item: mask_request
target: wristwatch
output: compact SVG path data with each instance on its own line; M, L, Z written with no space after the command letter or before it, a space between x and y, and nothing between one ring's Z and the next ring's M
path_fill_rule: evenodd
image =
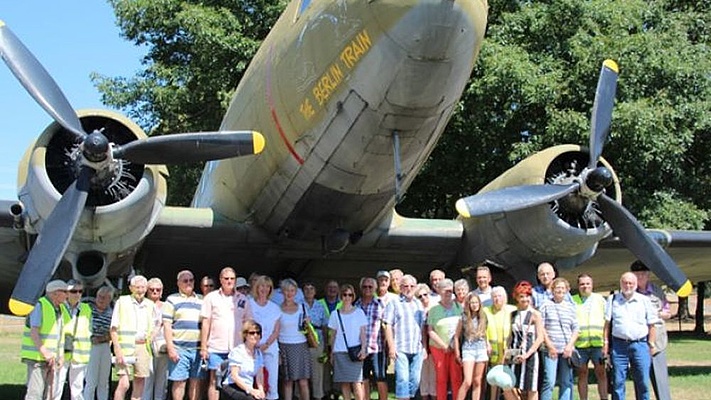
M657 348L656 347L654 343L650 342L648 344L651 350L652 348L653 350Z

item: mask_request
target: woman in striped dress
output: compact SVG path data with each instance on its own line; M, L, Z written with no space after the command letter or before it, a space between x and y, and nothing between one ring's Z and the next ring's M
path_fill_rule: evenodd
M512 329L510 349L520 350L520 354L515 355L511 360L516 381L516 387L520 392L520 398L524 399L533 400L538 398L538 380L539 363L538 350L544 339L544 334L541 314L532 307L531 299L532 287L528 281L521 281L514 287L514 298L517 304L517 309L512 316Z

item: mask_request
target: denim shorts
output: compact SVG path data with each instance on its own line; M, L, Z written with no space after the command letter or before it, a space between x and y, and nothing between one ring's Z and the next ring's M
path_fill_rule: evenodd
M363 366L364 378L366 379L370 378L371 372L374 379L379 382L383 382L387 380L387 375L386 377L388 363L386 356L384 352L379 352L377 353L369 354L364 360Z
M588 361L592 361L594 365L595 364L601 364L603 361L603 355L601 347L591 347L587 348L577 348L578 352L579 352L580 356L581 365L587 365Z
M175 363L171 360L169 360L168 369L169 373L168 378L171 381L183 381L192 378L196 378L203 379L206 375L204 370L201 369L202 360L199 351L194 349L190 350L181 349L177 349L179 356L179 360Z
M462 356L461 354L462 361L487 362L489 359L487 351L486 341L484 340L471 341L467 340L462 345Z
M211 370L216 370L219 368L223 361L227 360L229 353L215 353L209 352L208 361L208 369Z

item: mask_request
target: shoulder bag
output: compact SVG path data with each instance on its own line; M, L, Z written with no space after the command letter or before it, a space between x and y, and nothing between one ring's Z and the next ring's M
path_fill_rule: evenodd
M352 346L348 346L344 327L342 321L341 317L340 310L337 310L337 314L339 321L344 340L345 346L346 346L348 355L351 361L356 362L360 362L361 360L359 356L361 345Z

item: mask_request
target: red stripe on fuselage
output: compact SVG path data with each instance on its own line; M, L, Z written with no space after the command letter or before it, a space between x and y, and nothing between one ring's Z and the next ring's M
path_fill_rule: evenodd
M270 56L267 61L266 78L266 93L268 105L270 109L271 116L276 126L278 132L282 140L295 160L301 165L303 165L304 161L296 151L287 138L277 115L271 93L271 72L272 50L270 47Z

